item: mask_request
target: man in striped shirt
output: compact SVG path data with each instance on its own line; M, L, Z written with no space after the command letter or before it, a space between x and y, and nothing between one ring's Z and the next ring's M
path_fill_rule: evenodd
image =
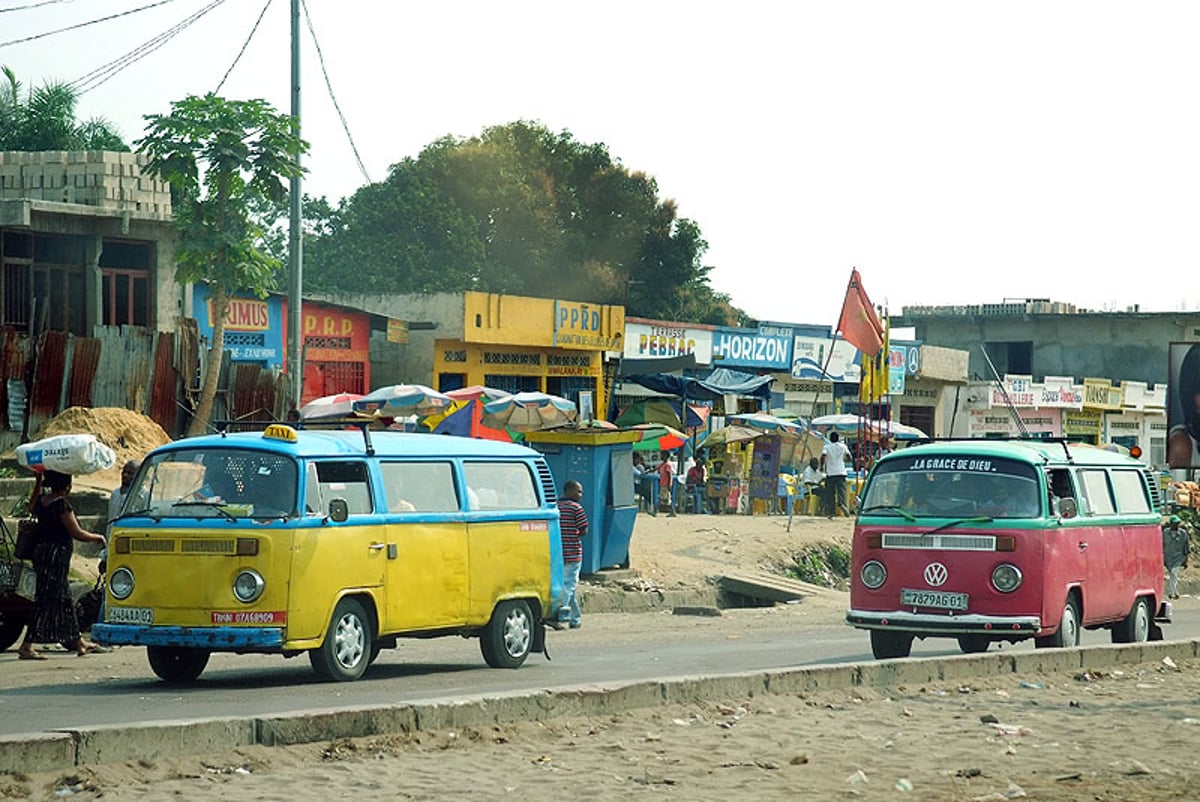
M583 493L582 485L577 480L568 480L564 485L558 504L559 511L564 565L564 604L560 608L557 620L547 621L547 625L554 629L561 629L564 623L573 629L581 627L581 613L577 598L577 588L583 559L582 538L588 534L588 516L580 503Z

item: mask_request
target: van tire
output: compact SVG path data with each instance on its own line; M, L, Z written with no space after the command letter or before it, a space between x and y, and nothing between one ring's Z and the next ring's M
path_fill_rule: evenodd
M204 649L155 646L147 646L147 656L149 664L155 674L163 680L170 683L187 683L196 680L206 667L210 657L210 652Z
M343 598L337 605L331 619L324 641L320 647L309 652L310 663L316 674L324 679L335 681L351 681L359 679L364 673L370 662L373 636L371 621L360 601L353 598Z
M1149 602L1145 597L1140 597L1135 600L1133 607L1128 615L1118 623L1114 624L1111 630L1111 638L1113 643L1141 643L1149 640L1152 621Z
M528 602L520 599L501 602L496 606L490 619L480 636L480 646L482 655L489 666L493 668L517 668L523 664L531 650L534 633L533 617Z
M5 651L17 642L26 626L30 615L24 612L0 611L0 651Z
M870 630L870 639L873 656L877 659L885 659L904 658L910 655L914 634L907 632L884 630Z
M1073 648L1079 646L1080 640L1080 617L1074 595L1069 595L1066 601L1057 632L1053 635L1035 638L1035 648Z
M986 652L990 645L991 639L986 636L971 634L957 636L957 640L960 650L965 654L974 654Z

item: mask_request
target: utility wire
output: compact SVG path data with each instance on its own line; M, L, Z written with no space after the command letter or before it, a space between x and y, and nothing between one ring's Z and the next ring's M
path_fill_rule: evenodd
M273 0L267 0L254 25L234 60L225 73L217 87L214 94L219 94L225 82L244 54L253 37L257 31L265 15Z
M332 87L321 50L305 0L301 0L301 4L304 10L305 21L314 44L322 74L324 78L330 98L340 120L355 158L358 167L362 175L368 184L373 183L362 160Z
M22 6L18 6L7 8L0 8L0 13L33 9L43 6L72 1L73 0L41 0L43 1Z
M170 40L211 11L225 2L225 0L213 0L210 4L168 29L114 60L99 67L74 81L70 85L78 95L84 94L101 85L128 67L159 49Z
M0 48L36 40L56 34L78 29L99 23L127 16L176 1L174 0L159 0L153 3L108 16L50 31L10 41L0 42Z

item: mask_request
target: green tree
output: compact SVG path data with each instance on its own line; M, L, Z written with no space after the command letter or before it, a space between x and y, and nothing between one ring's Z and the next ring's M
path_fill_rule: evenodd
M386 181L364 187L334 210L326 204L305 209L311 239L306 242L306 283L318 289L421 292L475 290L624 304L631 314L693 321L729 324L744 315L708 285L708 269L700 261L707 246L695 222L677 216L674 201L659 201L656 182L644 173L630 171L613 159L604 145L577 142L569 132L554 133L537 124L523 121L485 129L479 136L466 139L444 137L428 145L418 157L394 165Z
M264 100L233 101L211 93L174 102L169 115L147 115L147 134L135 143L149 158L147 170L172 186L175 226L180 236L176 261L176 278L183 284L208 283L214 317L213 342L198 404L188 434L203 433L211 416L223 350L226 315L231 295L242 289L265 295L280 261L266 253L263 238L267 228L261 218L262 209L279 209L287 199L287 180L303 172L296 155L306 152L309 145L292 133L292 117L278 113Z
M129 147L122 139L114 126L102 117L80 121L76 119L77 93L68 83L48 82L22 96L21 85L13 71L7 66L0 68L4 80L0 88L0 150L20 151L67 150L97 150L130 151Z

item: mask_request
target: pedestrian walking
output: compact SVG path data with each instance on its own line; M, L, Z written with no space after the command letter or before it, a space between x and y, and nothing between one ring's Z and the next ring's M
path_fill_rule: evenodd
M846 477L846 463L851 457L850 451L840 440L839 432L830 432L829 440L822 449L821 466L826 475L826 491L825 496L827 517L833 518L839 508L846 516L850 515L847 504Z
M546 624L557 631L566 625L573 629L581 628L581 610L578 602L577 591L583 558L582 539L588 535L588 517L580 501L583 495L582 483L569 479L563 486L562 494L558 502L564 566L564 600L556 619L547 620Z
M1178 599L1178 575L1180 570L1188 566L1188 555L1190 548L1190 538L1188 532L1181 524L1180 518L1176 515L1171 515L1162 528L1164 566L1167 570L1166 593L1169 599Z

